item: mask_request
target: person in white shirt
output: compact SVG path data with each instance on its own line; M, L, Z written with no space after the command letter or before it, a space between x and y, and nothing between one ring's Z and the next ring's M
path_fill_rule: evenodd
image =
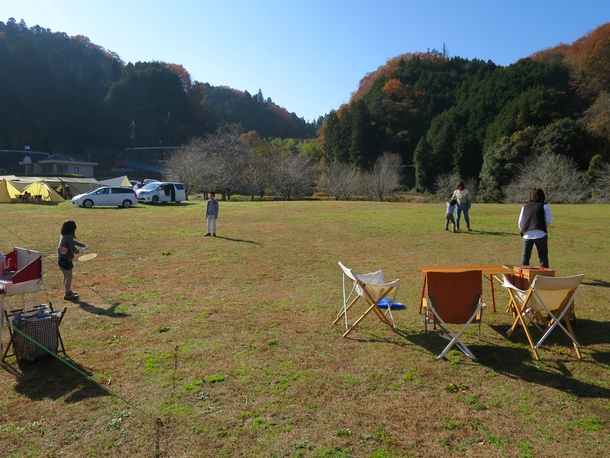
M471 231L470 225L469 212L471 205L471 195L468 189L465 189L464 184L461 180L457 185L451 199L457 201L457 208L456 229L459 230L461 215L462 211L464 214L464 218L466 222L468 231Z

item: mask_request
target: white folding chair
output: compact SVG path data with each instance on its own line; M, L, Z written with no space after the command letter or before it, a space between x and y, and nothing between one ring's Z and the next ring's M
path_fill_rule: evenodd
M333 324L335 324L344 318L345 326L344 338L370 313L374 312L380 320L389 326L393 330L397 329L394 319L391 308L392 303L396 297L400 283L399 278L389 283L385 283L383 270L359 275L339 262L341 268L343 273L342 277L343 289L343 304ZM362 297L368 306L363 313L350 325L348 317L348 312ZM386 298L388 305L386 310L379 307L380 302Z
M522 326L529 342L535 359L539 360L538 349L554 329L561 328L572 341L577 357L581 360L580 345L576 339L570 320L575 298L578 293L579 286L585 274L566 277L555 277L537 276L527 291L519 290L513 286L507 286L512 301L511 305L515 318L513 324L507 333L509 338L518 326ZM543 333L542 337L535 343L529 330L525 318Z

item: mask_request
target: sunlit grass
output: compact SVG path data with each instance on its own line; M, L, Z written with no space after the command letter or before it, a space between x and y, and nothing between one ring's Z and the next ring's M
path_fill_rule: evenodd
M454 349L444 361L434 359L447 342L436 334L423 335L423 318L418 312L423 276L419 265L518 264L522 243L516 225L519 205L474 205L471 213L473 233L444 231L444 205L355 202L221 202L217 238L203 237L203 202L190 202L175 206L141 206L123 211L98 211L59 206L7 205L0 207L4 253L19 245L45 252L45 284L50 287L40 298L62 307L60 271L55 266L54 253L62 221L72 218L78 223L77 237L99 256L89 263L75 263L74 280L82 301L69 307L61 328L68 356L112 395L63 364L46 359L21 367L10 357L0 379L7 395L0 399L1 412L21 412L0 425L2 450L14 450L17 456L36 456L48 436L58 439L45 445L46 454L80 456L443 456L463 452L471 456L542 456L561 442L563 454L601 456L610 444L604 431L610 393L609 287L610 259L607 248L608 207L593 205L552 205L554 221L550 231L550 262L558 275L587 274L577 300L577 337L584 346L582 362L575 358L568 339L559 334L548 339L534 362L522 331L508 341L504 334L511 320L504 312L505 294L497 288L498 313L487 310L480 343L471 331L463 337L480 360L475 364ZM337 260L362 273L384 268L387 279L401 278L398 300L407 307L394 313L400 333L393 333L371 315L347 339L341 338L342 323L331 325L341 304L341 277ZM482 293L490 303L488 282Z

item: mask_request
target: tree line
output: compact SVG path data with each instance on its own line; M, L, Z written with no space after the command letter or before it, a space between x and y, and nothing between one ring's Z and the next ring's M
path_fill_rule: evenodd
M104 162L104 155L110 156L107 162L111 163L118 151L133 146L131 123L136 122L135 147L174 146L184 144L191 138L213 133L223 123L240 123L245 130L255 130L263 136L285 138L315 138L321 121L308 122L263 97L261 91L254 95L226 87L216 87L194 80L182 65L162 62L148 62L124 63L117 54L91 42L88 38L80 35L73 37L38 26L28 27L22 19L19 23L11 18L6 23L0 22L0 149L23 149L25 144L35 151L56 152L75 156L86 155L95 161Z
M507 187L517 179L521 169L529 159L559 155L572 160L588 184L610 158L610 76L610 24L605 24L572 44L543 51L507 67L496 66L493 62L450 57L447 52L408 53L391 59L383 66L364 77L349 103L328 115L323 128L324 158L329 163L349 163L361 170L368 170L380 155L387 152L400 155L403 164L412 164L415 169L414 187L419 191L435 191L438 178L449 174L476 182L480 201L496 202L508 199Z
M488 61L449 56L448 50L401 54L362 78L349 103L310 124L276 104L259 90L256 94L194 81L182 65L162 62L123 63L119 56L81 36L74 37L12 20L0 24L0 149L14 149L29 145L32 149L76 155L82 153L104 165L112 163L118 151L131 146L181 146L175 155L167 157L169 174L180 175L195 188L220 190L228 197L238 189L252 196L270 189L287 199L318 190L340 199L363 198L383 199L400 186L422 192L438 192L457 176L471 185L480 201L497 202L510 200L514 191L537 183L526 182L533 164L550 163L580 177L573 185L585 187L582 199L601 196L610 152L610 24L603 25L572 44L544 50L504 68ZM306 181L295 169L308 171Z
M381 201L401 186L400 157L394 154L384 154L378 158L371 169L362 175L353 166L343 163L327 164L319 159L320 151L317 143L276 138L269 140L261 137L254 131L243 133L237 125L226 125L215 133L192 139L169 156L165 164L167 179L183 182L188 193L213 191L222 195L222 199L229 199L236 193L247 195L252 200L270 194L282 200L300 199L320 191L339 200L349 200L355 198L367 198Z

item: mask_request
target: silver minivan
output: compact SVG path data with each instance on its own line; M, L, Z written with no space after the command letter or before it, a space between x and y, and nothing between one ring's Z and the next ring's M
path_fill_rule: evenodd
M137 190L137 199L139 202L156 204L160 202L174 202L178 204L182 201L186 199L186 194L184 186L182 183L172 182L151 182Z
M71 200L72 205L81 207L90 208L94 206L105 206L109 205L127 208L138 203L136 195L131 187L103 186L87 193L74 196Z

